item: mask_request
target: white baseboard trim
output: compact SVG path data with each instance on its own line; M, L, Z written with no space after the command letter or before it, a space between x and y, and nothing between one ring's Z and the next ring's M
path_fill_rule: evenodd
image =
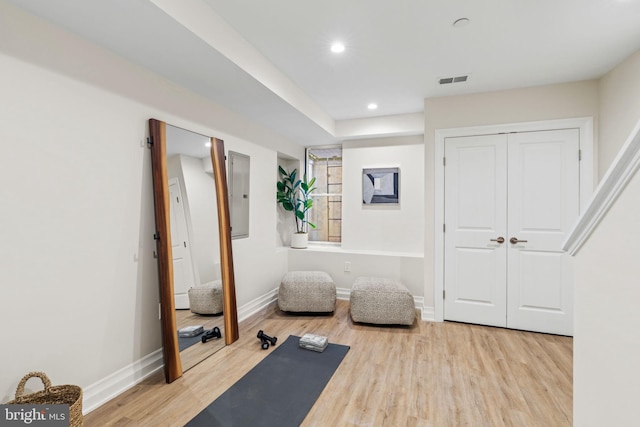
M413 296L416 308L417 309L418 309L420 313L419 316L420 320L424 318L423 308L424 310L424 297L419 297Z
M350 299L350 295L351 289L347 288L336 288L336 295L337 299L344 300L348 300Z
M274 288L274 289L259 297L245 304L238 308L238 320L239 322L246 319L252 315L258 312L273 302L277 300L278 288Z
M162 348L158 350L100 380L95 383L83 388L83 414L87 414L118 395L142 381L163 367L163 357Z
M434 307L425 307L423 306L421 310L422 311L422 315L421 317L423 321L436 321L435 316L435 312Z

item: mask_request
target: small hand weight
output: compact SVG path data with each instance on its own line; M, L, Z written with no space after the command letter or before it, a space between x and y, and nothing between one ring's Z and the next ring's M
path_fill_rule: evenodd
M257 335L257 338L261 340L262 344L262 349L268 349L269 345L269 344L274 345L275 345L277 341L277 337L271 337L267 335L261 330L260 329Z
M206 343L208 340L216 338L218 339L222 337L220 329L218 327L214 327L213 329L205 331L201 339L202 343Z

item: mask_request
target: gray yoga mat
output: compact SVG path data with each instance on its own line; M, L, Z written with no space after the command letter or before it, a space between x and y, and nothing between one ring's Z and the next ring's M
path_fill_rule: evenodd
M191 346L198 343L201 343L201 339L203 335L204 334L199 334L199 335L192 337L178 337L179 349L179 351L182 351Z
M331 344L321 353L303 349L298 346L299 337L291 335L283 342L269 348L270 354L187 424L190 427L212 427L216 426L233 427L257 426L262 427L295 427L299 426L346 355L350 347L345 345Z

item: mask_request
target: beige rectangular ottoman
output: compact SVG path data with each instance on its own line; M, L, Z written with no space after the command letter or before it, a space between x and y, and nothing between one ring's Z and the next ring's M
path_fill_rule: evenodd
M278 298L278 305L280 310L290 312L316 312L318 313L335 311L336 301L336 285L328 273L320 271L291 271L284 275L279 287Z
M350 315L354 322L381 324L413 325L415 316L415 305L413 297L407 288L399 281L393 279L374 277L358 277L352 287L350 298Z
M218 314L223 312L222 284L221 280L216 280L188 289L188 295L191 312L197 314Z

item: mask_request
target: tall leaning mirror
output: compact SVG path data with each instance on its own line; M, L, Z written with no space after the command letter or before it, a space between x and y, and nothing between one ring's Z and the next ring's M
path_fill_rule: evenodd
M232 254L227 184L223 141L173 126L152 118L149 122L150 129L156 224L156 233L159 276L165 377L167 382L172 382L189 369L224 346L238 340L238 327Z

